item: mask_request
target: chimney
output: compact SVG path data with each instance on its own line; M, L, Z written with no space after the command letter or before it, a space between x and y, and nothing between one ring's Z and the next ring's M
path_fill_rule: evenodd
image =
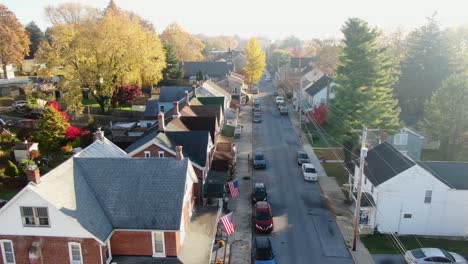
M179 103L178 101L174 101L173 104L174 109L173 113L174 113L172 117L175 118L179 118L181 115L179 109Z
M198 97L196 95L196 91L197 85L193 85L192 88L193 97Z
M31 181L37 184L40 182L40 172L37 166L35 165L29 165L27 168L26 174L28 182Z
M178 146L177 145L175 149L176 151L176 160L178 161L182 161L184 158L183 153L182 149L183 151L183 147L179 145Z
M162 111L159 115L158 113L158 131L161 132L165 132L165 121L164 114Z
M186 106L190 107L189 94L187 90L185 92L185 98Z
M104 141L104 133L101 129L100 126L97 131L94 134L94 141L98 140L103 141Z

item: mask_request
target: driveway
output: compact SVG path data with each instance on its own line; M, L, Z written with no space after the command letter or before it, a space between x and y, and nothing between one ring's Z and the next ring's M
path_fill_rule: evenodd
M260 98L263 115L263 123L253 124L253 150L264 152L267 163L267 169L263 171L258 170L254 172L253 182L265 182L269 193L269 200L273 208L275 231L270 235L278 263L325 263L329 264L338 263L353 263L340 232L324 201L318 183L304 182L295 159L296 152L301 147L288 116L281 116L274 101L272 82L261 84L261 93L255 96Z

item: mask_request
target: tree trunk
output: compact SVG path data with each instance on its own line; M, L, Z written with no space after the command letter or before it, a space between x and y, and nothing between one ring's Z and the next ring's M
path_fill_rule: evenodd
M7 71L6 67L7 67L6 63L3 63L2 66L3 74L5 79L7 79Z

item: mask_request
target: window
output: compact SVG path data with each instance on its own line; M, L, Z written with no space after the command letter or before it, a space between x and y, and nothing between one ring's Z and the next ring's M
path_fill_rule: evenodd
M82 258L82 254L81 247L80 243L73 242L69 242L68 245L69 249L70 263L73 264L81 264L83 263Z
M162 106L164 105L160 106L160 112L162 112L163 114L164 110L164 106Z
M25 226L37 226L46 227L50 226L49 224L49 220L47 207L20 207L23 224Z
M165 252L164 237L164 233L162 232L152 232L153 240L153 257L165 257Z
M412 214L404 214L403 217L404 218L408 219L412 218Z
M431 203L432 197L432 191L430 190L426 190L425 193L424 203Z
M158 154L159 158L163 158L164 156L164 151L158 151Z
M149 151L144 151L144 154L145 158L150 158L151 156L151 152Z
M3 258L3 262L6 264L15 264L15 257L14 253L13 242L10 240L0 240L1 244L0 245L2 253Z
M396 145L407 145L408 135L407 133L399 133L401 134L397 134L394 136L394 140L393 144Z

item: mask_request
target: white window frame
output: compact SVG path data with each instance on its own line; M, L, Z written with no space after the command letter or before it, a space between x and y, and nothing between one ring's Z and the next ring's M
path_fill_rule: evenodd
M146 158L150 158L151 156L151 152L149 151L144 151L144 157Z
M47 206L20 206L20 213L22 222L24 227L49 227L51 226L50 219L50 215ZM27 224L26 223L22 208L32 208L33 214L34 223L33 225ZM47 213L47 215L48 225L40 225L40 220L39 222L40 217L38 217L37 210L39 208L45 208Z
M8 264L15 264L16 262L16 260L14 250L14 245L12 240L0 240L0 249L1 247L3 263ZM4 246L4 243L10 243L11 245L12 252L13 256L13 262L7 262L6 258L6 254Z
M165 250L165 241L164 232L158 231L153 231L151 232L152 236L152 256L155 257L166 257ZM162 235L162 239L163 251L164 252L160 253L155 252L155 233L161 233Z
M165 156L165 155L164 151L158 151L158 157L160 158L164 158Z
M106 264L107 264L111 263L112 259L112 252L111 248L110 239L108 239L104 242L106 242L106 247L109 252L109 257L106 261Z
M393 141L393 144L395 145L404 146L402 145L407 145L408 141L408 133L398 133L400 134L395 134Z
M82 264L83 263L83 259L82 252L81 244L77 242L70 242L68 243L69 255L70 263L73 264L78 264L78 263ZM73 259L72 250L72 246L78 246L80 251L80 262L74 261Z
M431 190L426 190L425 192L424 203L426 204L430 204L432 201L432 197L433 191Z

